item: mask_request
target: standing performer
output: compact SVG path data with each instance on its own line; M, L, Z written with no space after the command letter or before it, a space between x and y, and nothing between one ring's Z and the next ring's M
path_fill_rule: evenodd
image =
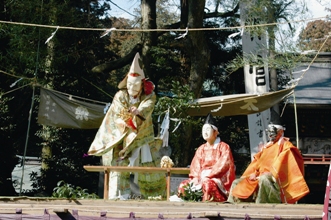
M211 114L209 114L202 129L202 136L207 141L198 148L192 161L190 167L189 179L182 181L178 190L179 197L185 197L185 185L192 184L196 188L202 188L203 195L202 197L202 201L210 201L219 202L226 201L232 183L235 178L235 169L233 157L229 145L222 141L218 136L219 133Z
M268 124L267 134L269 141L254 157L253 161L248 166L241 178L234 181L230 191L229 202L244 202L267 203L294 203L309 193L309 189L304 178L304 161L300 152L289 140L289 138L284 137L284 127L276 124Z
M119 90L115 95L111 105L89 149L88 154L91 155L102 156L103 165L122 166L147 166L151 167L160 166L160 159L158 155L158 148L162 143L158 144L154 137L154 132L152 120L152 113L154 109L156 98L154 91L154 84L145 78L144 72L141 67L139 53L137 53L127 75L118 85ZM165 193L166 182L164 181L165 175L155 174L146 174L140 175L136 173L134 176L134 183L138 183L140 189L140 193L144 196L158 196ZM126 172L110 172L110 184L109 197L111 199L121 196L125 198L129 197L131 193L130 186L130 173Z

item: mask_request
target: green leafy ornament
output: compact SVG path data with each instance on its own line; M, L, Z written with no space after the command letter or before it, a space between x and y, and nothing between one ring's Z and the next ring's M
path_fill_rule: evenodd
M184 200L187 201L202 201L203 192L202 191L201 185L194 185L193 182L191 182L183 186L184 192L179 194L179 197Z

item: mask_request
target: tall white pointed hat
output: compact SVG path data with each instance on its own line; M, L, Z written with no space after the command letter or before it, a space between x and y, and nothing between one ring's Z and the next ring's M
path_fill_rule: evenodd
M121 89L126 88L127 81L129 80L131 82L138 82L143 80L144 78L145 80L145 75L143 69L141 68L142 66L142 61L138 52L136 54L130 68L129 72L125 78L119 83L118 88Z

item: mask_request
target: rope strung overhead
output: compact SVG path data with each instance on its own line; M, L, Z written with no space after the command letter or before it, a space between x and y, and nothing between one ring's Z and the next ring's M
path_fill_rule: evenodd
M229 27L207 28L196 28L174 29L163 29L165 28L157 29L112 29L112 31L129 32L156 32L154 31L161 32L167 32L171 31L176 32L199 31L216 31L221 30L240 29L244 28L263 27L279 25L283 25L291 23L298 23L317 20L325 19L329 19L329 16L323 16L325 17L310 18L306 19L294 20L286 22L280 22L261 24L250 25L238 26ZM72 27L64 26L46 25L30 23L18 22L0 20L0 23L6 24L19 25L25 26L40 27L46 28L61 29L73 30L84 31L106 31L110 28L86 28Z

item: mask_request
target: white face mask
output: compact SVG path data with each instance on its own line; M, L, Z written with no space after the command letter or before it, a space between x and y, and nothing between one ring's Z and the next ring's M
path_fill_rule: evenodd
M206 124L204 124L202 130L202 135L204 139L205 140L207 141L208 140L212 137L213 137L214 130L213 129L211 126L212 125Z
M128 77L127 82L127 88L129 95L134 97L138 95L142 88L142 80L138 81L132 77Z
M278 141L279 139L283 134L283 129L284 129L283 127L278 125L274 125L270 124L269 126L268 124L268 129L266 129L267 136L270 142L271 141Z

